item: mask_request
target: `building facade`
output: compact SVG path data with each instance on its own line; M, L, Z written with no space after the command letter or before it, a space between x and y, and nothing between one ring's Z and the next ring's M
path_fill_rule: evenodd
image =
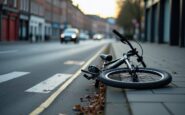
M45 0L31 0L30 7L30 13L29 28L29 37L30 41L34 42L37 41L44 41L45 37L45 26L44 11L44 7L43 5Z
M59 0L52 0L52 38L55 39L59 39L60 35L61 27L60 29L61 25L60 21L61 17L61 14L62 16L61 11L61 1Z
M1 1L0 6L0 21L1 25L0 30L0 40L3 41L16 41L18 38L18 30L19 30L18 26L19 22L18 7L18 1L16 0L3 0L5 1Z
M185 26L184 22L185 10L185 1L183 0L145 0L145 41L147 41L159 43L167 43L171 45L178 45L184 47L185 45Z
M45 0L45 2L43 6L44 6L44 11L45 25L45 40L47 41L51 39L52 37L52 5L51 5L53 0Z
M115 24L111 23L109 23L108 19L104 19L99 17L100 16L92 15L88 15L88 16L91 21L91 27L90 25L91 30L90 30L92 34L99 33L106 35L108 37L112 36L113 33L112 32L113 29L117 29L117 26Z
M19 5L19 40L29 40L29 25L30 11L30 0L20 0L18 1Z

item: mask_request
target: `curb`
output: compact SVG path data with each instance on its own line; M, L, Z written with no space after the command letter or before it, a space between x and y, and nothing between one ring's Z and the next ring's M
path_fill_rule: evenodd
M131 114L130 104L129 106L128 100L125 93L124 89L109 87L111 86L107 86L106 93L106 98L105 111L105 115L116 115L120 114L129 115ZM119 57L118 54L118 53L113 43L112 45L111 43L110 52L113 56L115 58ZM120 55L120 52L119 53Z

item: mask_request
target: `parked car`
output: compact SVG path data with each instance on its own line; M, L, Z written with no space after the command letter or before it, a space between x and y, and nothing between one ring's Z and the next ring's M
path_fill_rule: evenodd
M64 31L61 35L60 40L61 43L65 42L66 43L70 41L75 42L73 43L78 43L79 41L79 30L75 28L69 28L65 30Z
M97 34L93 35L93 37L94 40L99 40L103 39L104 35L102 34Z
M90 39L89 35L87 33L81 32L79 36L79 39L82 40L86 40Z

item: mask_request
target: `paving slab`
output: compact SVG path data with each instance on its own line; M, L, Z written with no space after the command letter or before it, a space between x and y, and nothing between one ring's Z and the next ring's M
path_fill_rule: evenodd
M175 81L172 83L179 87L184 87L185 89L185 82L183 81Z
M185 88L162 88L161 89L157 89L151 90L154 92L152 93L159 94L178 94L185 95Z
M153 94L152 90L139 90L129 89L125 89L125 93L130 94Z
M130 109L128 105L127 101L122 89L115 88L109 87L107 87L106 94L106 104L105 111L105 115L119 115L120 113L124 113L124 115L130 115Z
M184 95L172 94L171 95L167 94L127 94L128 101L131 102L154 102L152 103L157 102L157 103L160 102L179 102L177 103L185 102L185 97Z
M185 103L164 103L168 109L173 113L171 114L178 115L184 115L185 113Z
M106 102L109 103L125 103L123 90L118 88L115 88L107 86L108 91L107 89L106 94L106 95L110 95L106 98Z
M136 115L171 115L170 112L169 113L165 107L164 107L162 103L130 103L130 105L132 109L131 109L133 114ZM159 113L161 114L158 114Z

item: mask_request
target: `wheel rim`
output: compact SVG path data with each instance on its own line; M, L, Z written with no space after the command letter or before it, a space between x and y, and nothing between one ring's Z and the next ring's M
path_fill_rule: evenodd
M122 82L129 83L150 83L160 81L163 79L164 79L164 75L161 73L157 71L151 70L138 70L136 73L138 77L139 82L138 80L138 82L133 82L132 79L131 75L127 72L129 70L127 69L123 70L118 70L113 72L109 72L105 75L106 79L110 80L111 81L119 82L124 83Z

